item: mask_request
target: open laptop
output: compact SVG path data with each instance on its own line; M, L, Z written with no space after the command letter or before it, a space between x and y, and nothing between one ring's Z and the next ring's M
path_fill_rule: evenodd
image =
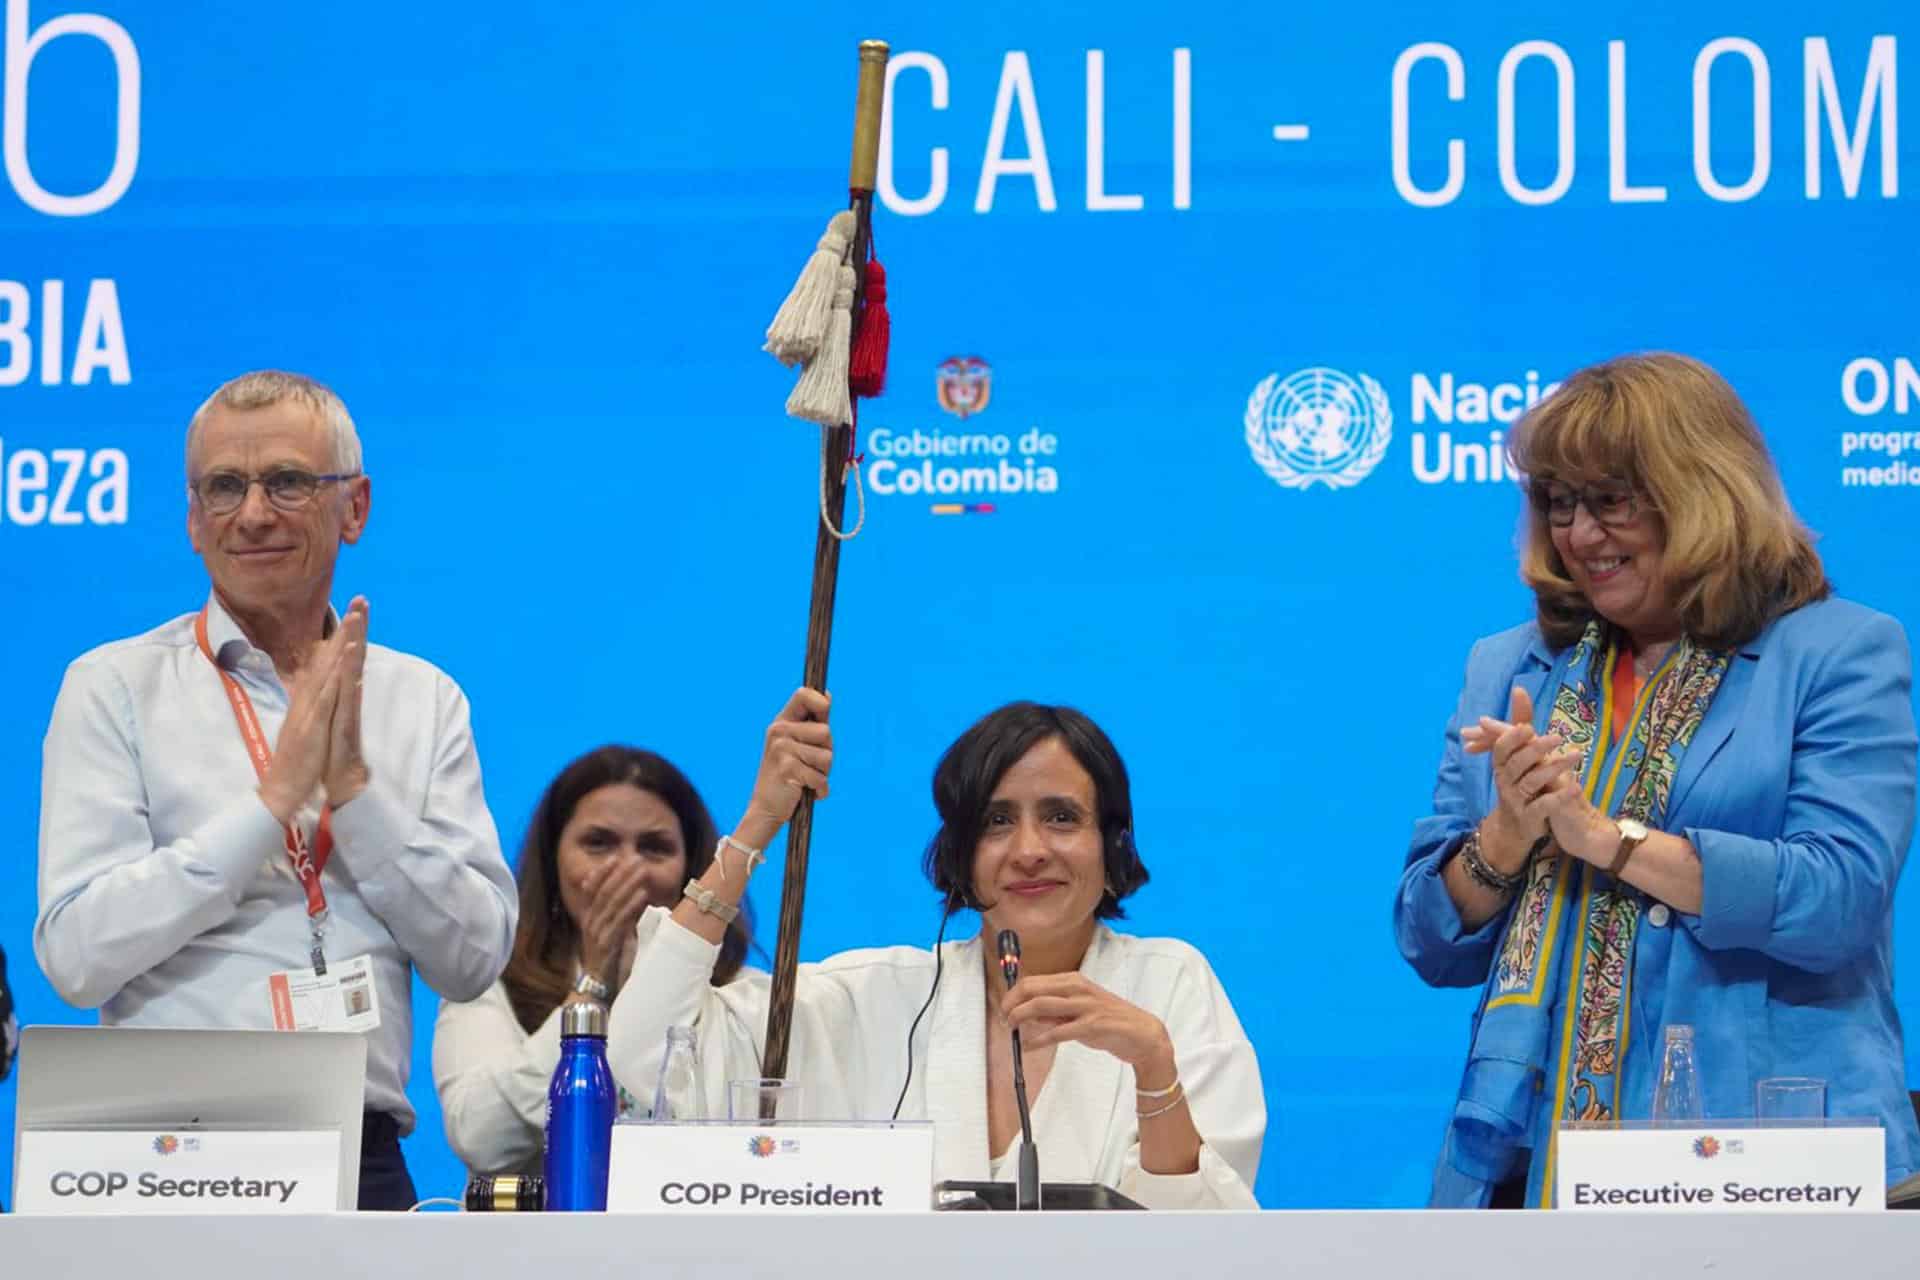
M21 1032L14 1154L17 1183L22 1133L33 1128L139 1127L174 1130L237 1128L266 1129L338 1128L342 1136L337 1208L356 1209L366 1067L366 1040L360 1033L253 1030L32 1026Z

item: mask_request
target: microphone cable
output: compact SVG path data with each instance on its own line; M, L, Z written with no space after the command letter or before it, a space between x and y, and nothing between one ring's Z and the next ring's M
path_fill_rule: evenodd
M950 897L948 909L944 911L933 948L936 960L934 973L928 996L910 1025L906 1039L907 1070L905 1080L889 1121L897 1121L911 1082L913 1071L912 1040L922 1019L927 1012L936 995L941 976L944 958L943 949L944 934L954 912Z

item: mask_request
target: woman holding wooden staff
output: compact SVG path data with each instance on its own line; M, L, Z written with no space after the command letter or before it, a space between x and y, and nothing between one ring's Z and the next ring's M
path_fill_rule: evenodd
M1009 1031L1021 1030L1035 1141L1049 1182L1104 1182L1149 1208L1257 1208L1252 1191L1266 1121L1257 1061L1225 992L1200 952L1178 939L1132 937L1106 927L1148 875L1133 844L1130 787L1123 761L1102 730L1073 709L1014 702L977 722L946 751L934 773L933 792L941 823L924 859L947 916L964 906L981 912L980 935L928 949L897 947L847 952L797 969L786 1077L801 1085L808 1120L932 1120L936 1179L1007 1180L1020 1142ZM710 983L727 926L765 847L809 791L824 798L833 756L826 695L802 688L771 725L747 813L673 911L651 907L639 921L632 955L647 980L623 989L610 1017L609 1056L617 1077L642 1083L657 1075L669 1027L691 1026L698 1039L708 1114L724 1114L727 1080L759 1077L769 982L751 968L725 987ZM1023 973L1009 991L1002 980L994 938L1017 930L1024 955Z

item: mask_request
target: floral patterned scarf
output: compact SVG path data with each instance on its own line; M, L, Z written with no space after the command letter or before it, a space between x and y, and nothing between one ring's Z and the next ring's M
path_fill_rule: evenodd
M1551 1156L1539 1149L1564 1119L1605 1120L1618 1116L1619 1070L1625 1047L1634 938L1645 900L1637 890L1578 860L1564 855L1535 858L1495 956L1453 1123L1447 1158L1460 1173L1490 1184L1505 1176L1516 1148L1533 1143L1527 1204L1552 1205ZM1544 728L1560 736L1582 756L1579 775L1588 800L1608 815L1635 818L1658 830L1680 762L1727 670L1731 654L1680 641L1638 695L1623 740L1612 742L1612 672L1618 643L1610 627L1596 620L1556 669L1562 673ZM1545 1079L1551 1063L1557 1079Z

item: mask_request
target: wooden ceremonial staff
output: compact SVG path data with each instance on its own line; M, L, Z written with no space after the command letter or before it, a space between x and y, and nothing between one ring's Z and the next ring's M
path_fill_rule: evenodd
M803 683L814 690L826 690L841 540L834 531L842 527L853 433L850 422L823 430L824 490L816 534ZM803 796L789 824L784 880L762 1068L764 1078L786 1077L815 797L810 791ZM864 302L864 273L857 271L868 260L888 44L871 39L860 44L858 88L850 176L850 206L858 223L849 258L858 273L853 315L857 326ZM772 1100L763 1100L763 1116Z

